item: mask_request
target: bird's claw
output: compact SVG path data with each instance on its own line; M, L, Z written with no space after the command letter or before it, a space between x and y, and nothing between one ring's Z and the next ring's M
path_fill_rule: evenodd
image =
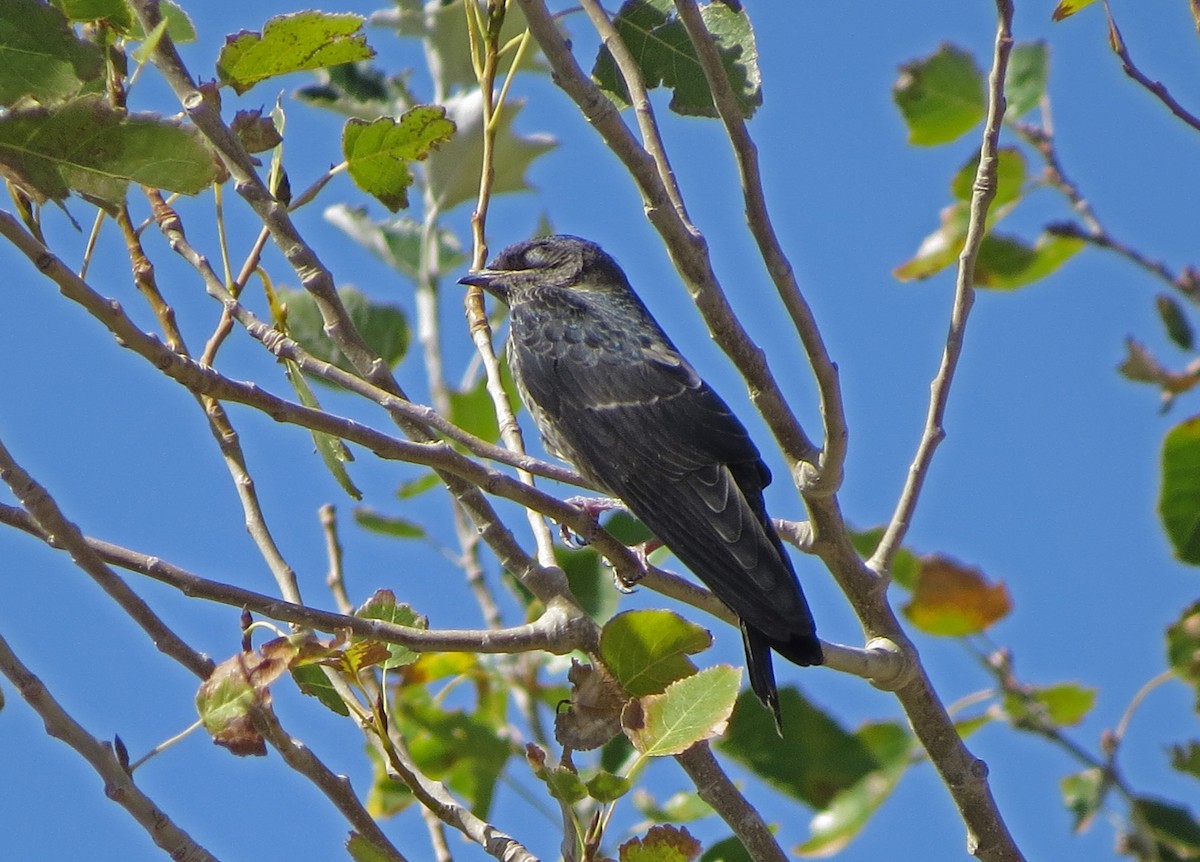
M618 499L612 498L599 498L583 496L577 496L566 499L567 503L579 509L598 526L599 522L599 515L605 512L625 508L624 503ZM587 546L591 543L586 537L568 525L562 524L559 529L561 538L567 546L577 550Z

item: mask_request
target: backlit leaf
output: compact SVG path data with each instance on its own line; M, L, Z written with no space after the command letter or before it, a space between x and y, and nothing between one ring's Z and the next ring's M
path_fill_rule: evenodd
M600 652L607 666L627 692L636 697L661 692L671 683L696 672L696 667L688 657L710 647L713 639L708 631L672 612L664 610L635 610L620 614L609 621L601 631Z
M960 637L981 632L1008 614L1011 609L1011 600L1004 583L989 583L981 571L966 566L947 557L933 555L924 558L911 601L904 608L905 615L919 628L927 633L941 636Z
M1084 8L1093 4L1097 0L1060 0L1052 14L1052 20L1056 21L1060 21L1075 14Z
M1005 87L1007 101L1006 120L1017 120L1036 107L1046 92L1049 57L1049 49L1044 41L1017 44L1011 53Z
M445 99L443 105L458 131L451 140L429 156L424 165L424 174L434 198L444 212L466 201L474 201L478 196L483 150L483 112L482 97L477 87ZM554 138L545 134L521 135L514 131L514 122L524 104L520 101L509 99L497 123L492 194L500 194L531 189L525 174L533 160L556 146Z
M630 701L622 712L622 726L637 750L645 756L666 756L680 753L695 743L723 733L736 700L741 681L741 669L719 664L672 683L660 694L653 694Z
M983 76L970 54L953 45L943 44L933 55L903 65L893 89L893 97L909 129L909 143L922 146L941 144L954 140L972 129L985 116L986 104Z
M694 47L670 0L626 0L612 22L638 65L646 88L666 87L672 90L671 110L683 115L715 117L717 113L709 86ZM721 56L723 66L744 117L750 118L762 103L761 76L753 31L745 11L719 1L701 6L702 18ZM630 103L630 96L611 53L602 45L592 72L594 79L623 107Z
M393 212L408 206L407 190L413 179L409 166L409 162L426 159L430 152L451 139L455 130L454 124L446 117L444 108L436 106L418 106L408 110L401 118L382 117L371 122L353 118L347 121L343 130L343 151L351 177L360 188L376 198Z
M261 33L244 31L227 38L217 60L217 71L220 81L242 94L261 81L293 72L323 68L371 58L375 53L367 44L361 30L364 18L351 14L330 14L314 11L303 12L275 17L267 21Z
M635 837L619 846L618 857L619 862L693 862L700 854L702 846L685 828L667 824L651 826L644 837Z
M1200 417L1193 417L1178 424L1167 433L1163 443L1161 488L1159 498L1159 513L1177 558L1193 565L1200 565Z
M0 171L36 201L63 200L73 191L111 209L120 205L131 182L185 194L194 194L211 185L217 173L212 155L195 131L153 115L127 114L110 108L102 96L83 96L53 108L24 108L0 116Z

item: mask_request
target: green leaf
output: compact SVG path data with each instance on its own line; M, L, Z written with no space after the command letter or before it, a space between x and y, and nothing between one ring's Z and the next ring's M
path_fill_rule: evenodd
M969 131L984 117L986 110L984 79L972 56L956 46L944 44L933 54L902 66L897 80L893 87L893 97L909 129L908 142L914 145L929 146L950 142Z
M939 227L923 240L913 258L894 269L893 274L897 279L903 282L928 278L956 263L964 245L969 217L969 205L960 200L941 210Z
M1158 845L1181 859L1194 860L1200 857L1200 823L1187 808L1164 801L1147 797L1139 797L1134 801L1131 813L1132 819L1150 833Z
M1102 804L1106 785L1103 772L1100 768L1092 768L1067 776L1059 781L1064 803L1073 815L1073 829L1078 834L1086 830Z
M604 529L624 545L631 547L644 543L654 537L653 533L639 520L626 510L615 510L603 522Z
M406 353L409 337L407 321L403 310L395 305L373 302L354 287L338 288L338 293L351 321L368 345L383 358L389 367L395 367ZM329 362L344 370L354 373L354 368L324 332L324 323L315 300L307 291L278 288L277 293L280 301L287 305L287 334L316 358ZM313 378L329 385L322 378Z
M357 832L351 832L346 844L348 854L354 862L390 862L396 858L394 853L382 849Z
M445 782L468 802L473 813L480 817L486 817L492 801L497 781L511 753L510 744L501 732L500 718L492 718L483 708L472 714L457 710L444 710L423 689L404 687L402 701L396 707L396 721L409 745L410 754L417 768L428 777Z
M311 434L317 451L324 465L340 486L352 499L362 500L362 493L353 482L345 466L346 462L354 461L353 454L342 440L334 436L314 430ZM292 360L286 360L284 364L287 376L303 405L313 409L321 409L319 402L299 368Z
M727 734L718 746L722 751L784 794L820 810L829 805L838 793L850 787L881 765L864 739L843 729L833 718L808 701L796 688L789 686L779 690L783 729L783 738L777 734L772 717L748 691L742 695Z
M621 844L618 850L618 862L693 862L700 854L703 846L684 828L668 824L660 824L650 828L644 837L635 837Z
M1049 49L1044 41L1017 44L1012 50L1005 85L1007 104L1005 119L1012 121L1017 120L1038 106L1046 92L1049 60Z
M291 674L299 689L302 693L314 697L321 703L333 712L345 717L349 716L349 709L322 669L318 664L307 664L291 667Z
M754 860L746 850L740 839L735 836L730 836L711 845L701 857L700 862L754 862Z
M647 90L662 86L672 89L671 110L685 116L718 116L708 84L694 47L670 0L626 0L612 22L638 65ZM723 66L744 117L750 118L762 103L761 76L753 31L744 10L735 11L727 4L716 2L701 6L702 16L721 56ZM630 105L630 96L614 59L606 47L602 46L591 74L621 108Z
M70 98L90 84L101 84L104 65L101 47L80 41L60 11L36 0L5 0L0 6L0 106L11 107L25 98L46 105Z
M399 517L387 515L366 507L359 506L354 509L354 520L363 528L376 533L396 538L412 538L421 539L426 537L427 533L423 526L418 523Z
M1192 351L1194 344L1194 338L1193 329L1180 303L1169 295L1160 293L1156 296L1155 301L1157 310L1169 337L1176 345L1185 350Z
M369 120L382 116L394 116L411 107L416 101L408 88L406 73L389 76L367 62L345 64L314 72L319 82L301 87L294 94L301 101L348 116Z
M380 620L400 626L424 630L428 628L428 619L419 614L408 604L397 603L396 596L392 591L382 589L376 591L367 601L354 612L354 616L364 619ZM390 669L411 664L417 660L420 654L402 645L387 643L389 658L380 664L385 669ZM352 643L365 639L355 636L351 639Z
M644 817L652 822L664 822L681 823L694 821L713 814L713 808L699 796L696 791L678 791L660 805L645 789L639 788L635 793L633 801L636 808ZM615 738L625 741L629 745L627 737L622 735Z
M1014 289L1042 279L1053 273L1084 247L1085 243L1082 239L1045 232L1032 248L1019 238L990 235L984 238L981 244L975 272L975 284L979 287L999 289Z
M897 723L867 725L856 734L866 743L880 764L880 768L868 773L851 786L839 792L828 805L812 819L809 838L794 850L800 856L828 856L841 851L858 835L890 795L907 769L914 753L914 740L911 734Z
M668 610L636 610L623 613L611 619L601 630L600 651L606 665L627 692L635 697L662 692L669 684L695 673L696 667L687 656L703 651L713 644L709 631Z
M1093 4L1097 0L1060 0L1052 14L1052 20L1056 21L1060 21L1075 14L1084 8Z
M397 488L396 495L401 500L413 498L441 485L441 480L436 473L429 472L417 479L404 482Z
M365 18L351 14L328 14L313 10L270 18L260 32L243 31L227 38L217 60L217 72L221 82L230 86L240 95L261 81L293 72L323 68L368 59L375 53L367 44L361 30Z
M452 423L474 435L494 444L499 440L500 433L494 407L490 394L487 390L486 377L480 376L473 386L464 390L453 390L449 394L451 408L450 419Z
M366 807L371 816L380 819L394 816L408 807L415 800L411 790L401 779L393 777L388 771L386 760L374 745L366 745L366 750L372 765L372 782L367 794Z
M107 105L102 96L83 96L53 109L31 108L14 110L0 117L0 170L37 202L65 200L71 190L112 210L121 205L130 182L186 194L195 194L212 184L217 172L213 157L196 132L155 116L117 112Z
M424 105L409 109L399 120L389 117L382 117L371 122L353 118L347 121L343 130L343 150L350 175L358 187L373 196L393 212L408 206L407 190L413 179L409 166L410 161L423 160L433 150L451 139L455 130L454 124L446 118L444 108Z
M132 27L134 18L125 0L52 0L53 5L59 9L69 20L82 22L103 21L123 31L127 31Z
M1097 690L1084 687L1076 683L1063 683L1058 685L1030 689L1021 695L1009 694L1004 697L1004 709L1010 721L1017 725L1031 725L1037 727L1049 725L1058 727L1078 725L1094 707Z
M672 683L660 694L652 694L630 701L622 711L622 726L637 750L645 756L666 756L680 753L695 743L722 734L734 706L741 681L741 669L726 665L717 665Z
M425 163L424 172L428 186L439 208L445 212L464 202L477 200L483 151L483 127L482 98L478 87L447 98L443 103L449 117L455 125L457 133L450 141L429 155ZM493 195L532 189L524 175L533 160L556 146L556 140L548 135L518 135L513 129L514 121L524 105L521 101L509 99L499 117L495 131Z
M555 550L556 561L566 575L572 593L582 608L592 619L602 622L612 617L619 605L619 593L613 585L611 571L604 566L599 555L593 548L571 549L556 545Z
M1026 161L1021 151L1013 147L1000 147L997 153L997 164L996 191L989 214L989 221L994 221L996 216L1004 206L1021 199L1027 177ZM951 192L957 200L968 203L972 198L979 160L978 150L956 173L951 182Z
M615 802L627 793L632 786L629 779L606 771L601 770L586 782L587 795L599 802L604 803Z
M337 227L393 268L415 281L420 277L423 229L421 223L407 216L381 221L371 220L365 209L335 203L324 211L326 221ZM437 263L440 271L447 272L458 267L468 259L456 235L447 228L439 228L438 233Z
M1200 779L1200 741L1193 740L1185 744L1179 744L1171 746L1170 753L1170 761L1173 769Z
M1193 565L1200 565L1200 415L1180 423L1170 430L1164 439L1162 455L1162 476L1159 500L1159 513L1177 558Z

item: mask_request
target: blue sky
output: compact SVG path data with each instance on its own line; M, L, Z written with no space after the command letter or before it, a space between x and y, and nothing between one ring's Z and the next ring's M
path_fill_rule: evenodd
M908 541L915 550L950 554L1008 583L1016 607L991 637L1014 650L1019 677L1042 685L1071 679L1100 689L1096 710L1072 735L1091 750L1143 683L1164 668L1162 630L1197 593L1197 571L1174 562L1155 514L1158 448L1167 428L1196 411L1192 396L1160 416L1155 393L1116 375L1126 335L1134 335L1177 364L1152 307L1159 285L1113 255L1087 250L1049 280L1013 294L979 293L940 448ZM763 66L766 102L750 127L760 147L772 215L841 372L852 435L842 510L863 528L889 517L918 439L947 324L952 277L902 286L889 274L936 224L952 174L975 147L975 137L935 149L911 149L889 93L898 65L949 41L989 57L995 11L989 3L858 4L750 4ZM245 535L225 470L190 397L128 353L6 246L0 246L6 302L0 321L0 438L87 533L161 556L204 575L270 592L268 577ZM1051 47L1050 88L1061 160L1114 236L1177 269L1195 259L1196 137L1124 76L1108 48L1101 9L1052 25L1050 2L1017 6L1017 40L1046 39ZM89 730L141 752L193 722L194 679L163 658L60 553L0 530L0 632ZM641 211L634 187L562 94L545 78L525 76L513 92L529 101L517 124L524 133L551 131L561 143L529 172L536 191L497 200L490 223L493 250L530 234L544 211L557 229L596 239L615 256L679 346L740 412L766 452L769 440L727 362L711 342ZM355 531L346 501L313 457L308 434L236 407L233 412L272 525L311 602L325 604L323 546L315 509L328 500L341 506L352 589L363 595L381 585L415 597L436 626L470 627L470 597L436 555ZM298 785L277 758L235 761L196 734L137 774L157 801L220 858L336 859L346 828L311 789ZM0 856L70 859L83 847L98 861L160 858L139 829L105 798L96 776L66 747L47 736L8 684L0 724L0 771L13 789L0 808ZM692 216L709 240L718 274L805 422L817 428L812 382L744 229L735 174L717 124L668 116L662 101L659 115ZM1111 859L1112 831L1102 817L1085 836L1072 837L1057 781L1079 767L1047 744L996 725L969 741L991 767L993 792L1027 858ZM914 769L844 859L963 859L963 833L944 789L927 766ZM1194 800L1195 784L1170 772L1162 746L1197 734L1189 694L1180 684L1159 688L1135 715L1121 763L1139 792ZM1115 10L1134 59L1200 112L1200 56L1186 4L1151 10L1118 3ZM321 219L322 204L367 202L342 176L296 220L339 280L412 310L411 288ZM281 697L280 713L331 765L364 786L369 772L354 730L298 697ZM852 727L864 719L900 717L894 700L854 679L782 665L778 672ZM219 659L238 647L237 614L134 582L187 640ZM340 123L315 109L289 102L288 168L296 189L340 158ZM213 0L192 9L201 38L184 53L195 75L209 77L222 37L297 6ZM194 347L204 339L218 310L154 235L159 275ZM947 703L988 686L988 680L957 645L917 636L928 669ZM824 638L855 645L861 637L851 611L816 563L797 561ZM121 250L110 233L90 279L150 330L154 324L128 283ZM552 858L556 827L509 793L494 820ZM245 337L234 337L222 357L227 373L286 389L273 362ZM370 503L385 507L396 484L414 472L364 456L353 470ZM1009 226L1033 238L1044 223L1070 214L1045 190L1022 205ZM421 63L418 46L374 29L369 39L392 69ZM227 110L264 105L305 82L300 76L226 98ZM787 847L805 838L808 811L771 802ZM466 344L457 297L446 303L442 323L461 363ZM800 517L796 495L781 477L767 500L777 517ZM83 241L58 214L47 212L48 233L79 259ZM423 826L410 815L389 826L401 847L424 847ZM736 632L721 629L711 660L740 661ZM379 423L377 414L345 397L323 394L328 407ZM255 231L230 194L234 242L247 246ZM651 772L652 787L675 787L683 777L669 762ZM170 105L148 69L141 107ZM213 242L198 205L187 227L196 243ZM413 354L398 373L421 396L419 363ZM267 261L278 282L296 284L277 254ZM707 820L695 829L705 839L724 836L725 828ZM371 4L339 2L324 10L370 12ZM461 207L450 220L465 238L468 212ZM481 857L454 840L456 859ZM629 606L661 603L643 591ZM285 831L259 824L285 817Z

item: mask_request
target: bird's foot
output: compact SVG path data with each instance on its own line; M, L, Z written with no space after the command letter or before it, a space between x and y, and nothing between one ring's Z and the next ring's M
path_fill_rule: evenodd
M614 571L614 584L618 591L627 594L634 592L637 584L645 575L651 567L649 560L649 555L659 548L664 546L660 539L653 538L632 548L639 564L639 570L635 577L629 577Z
M625 508L623 502L615 498L600 498L581 496L575 496L565 501L578 508L594 522L599 523L599 515L606 512ZM567 525L560 525L560 535L565 544L574 549L581 549L589 544L588 539Z

